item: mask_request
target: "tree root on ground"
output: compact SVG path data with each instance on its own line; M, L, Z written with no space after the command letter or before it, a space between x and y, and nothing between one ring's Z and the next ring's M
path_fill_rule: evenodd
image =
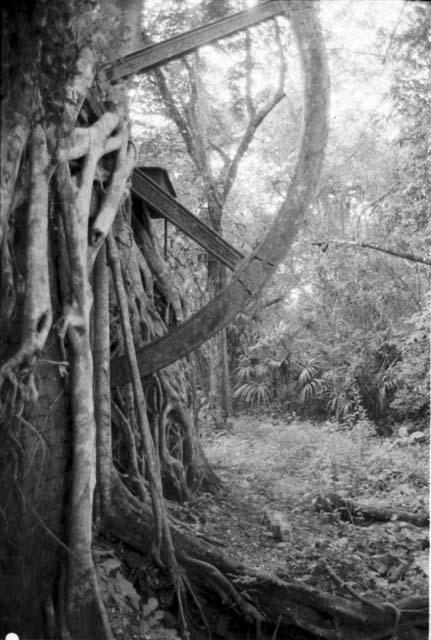
M280 638L285 637L294 628L308 632L313 637L329 640L381 640L392 637L413 638L426 638L428 619L428 597L419 596L393 604L385 603L368 606L362 602L353 601L326 593L298 583L282 581L274 576L257 571L227 557L212 545L195 536L176 524L171 524L171 534L178 562L194 592L219 603L220 610L229 610L248 624L264 622L268 629L278 627ZM154 530L152 511L150 506L143 504L128 491L115 473L112 478L111 504L103 524L104 531L118 538L139 552L147 554L153 540Z

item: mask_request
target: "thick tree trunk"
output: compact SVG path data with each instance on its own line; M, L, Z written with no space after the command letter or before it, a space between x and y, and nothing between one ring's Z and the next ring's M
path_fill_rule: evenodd
M56 336L52 333L45 353L37 368L39 395L38 401L27 406L23 415L15 419L13 427L16 441L8 445L4 442L8 451L1 464L0 493L2 497L2 520L0 526L0 573L2 577L0 581L0 635L13 631L22 637L40 638L55 637L46 635L53 626L53 601L56 595L52 588L59 576L60 561L62 557L62 542L65 538L65 525L67 482L67 470L70 465L70 429L68 397L64 387L64 379L60 376L62 356L57 346Z

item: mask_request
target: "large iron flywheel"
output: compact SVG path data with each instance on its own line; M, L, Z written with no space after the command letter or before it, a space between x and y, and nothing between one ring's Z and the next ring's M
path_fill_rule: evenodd
M284 260L302 224L304 216L317 188L326 146L328 128L329 80L324 42L314 0L268 0L254 8L226 18L127 56L112 67L111 74L114 80L139 71L146 71L192 51L198 47L279 14L286 14L294 32L302 69L303 93L302 128L296 166L289 184L284 202L279 209L268 232L253 252L238 263L227 286L207 304L183 323L164 336L149 343L137 353L141 375L148 375L187 355L225 327L253 299L257 296L280 263ZM124 384L130 377L127 360L124 356L111 361L111 386Z

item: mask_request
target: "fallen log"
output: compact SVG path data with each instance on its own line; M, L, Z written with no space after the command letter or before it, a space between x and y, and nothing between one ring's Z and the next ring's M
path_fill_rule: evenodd
M212 544L198 538L179 522L171 521L171 533L177 559L185 578L193 593L202 603L216 603L220 614L228 610L236 620L259 629L277 630L277 637L282 638L292 637L292 629L309 634L301 637L330 640L381 640L392 637L423 639L428 638L428 596L422 595L396 603L366 604L326 593L299 583L283 581L272 575L247 567L224 554ZM103 525L105 532L114 536L142 554L149 554L154 534L153 514L150 505L144 504L129 492L115 473L112 480L111 504ZM206 620L210 618L203 604Z
M429 514L425 513L414 513L396 509L392 507L359 503L334 493L328 493L330 494L320 495L314 499L313 504L315 510L328 513L336 513L342 520L351 522L355 524L368 524L375 522L404 521L419 527L427 527L429 524Z

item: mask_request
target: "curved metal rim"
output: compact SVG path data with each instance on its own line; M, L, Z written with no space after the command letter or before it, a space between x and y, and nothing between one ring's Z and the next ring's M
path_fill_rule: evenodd
M329 90L329 79L324 42L314 0L290 0L288 16L296 38L302 68L304 94L303 119L299 151L296 167L285 199L277 213L270 229L255 250L241 262L228 285L218 295L182 324L164 336L155 340L144 347L137 353L141 375L148 375L163 368L190 353L226 326L261 290L280 263L285 258L297 235L307 209L317 188L324 156L328 130ZM124 385L130 378L129 366L125 355L111 361L111 386Z

